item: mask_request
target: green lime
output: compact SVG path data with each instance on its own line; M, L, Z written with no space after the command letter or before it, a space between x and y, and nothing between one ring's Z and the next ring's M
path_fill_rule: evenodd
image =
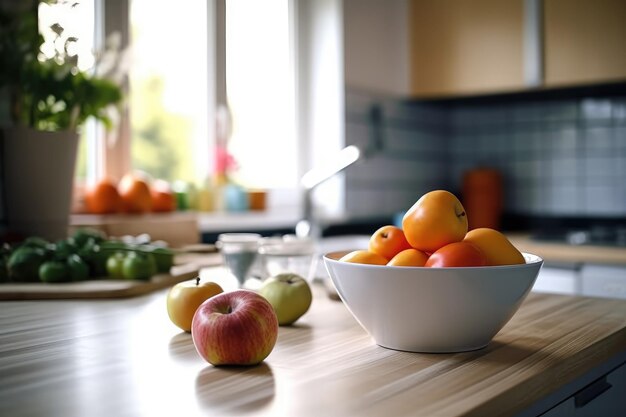
M67 238L69 239L57 241L54 246L55 250L55 258L60 260L67 259L70 255L78 253L79 248L75 243L73 238Z
M106 268L108 276L114 279L124 279L123 270L123 266L126 255L122 252L116 252L108 257L106 264Z
M157 268L157 272L164 273L168 273L172 267L174 263L174 251L168 248L152 245L141 245L138 249L142 252L152 254L155 260Z
M105 241L104 233L98 230L85 228L81 228L76 230L72 237L78 247L82 247L86 245L90 241L93 243L99 243Z
M68 268L71 281L83 281L88 279L89 275L89 268L86 262L82 260L80 256L76 254L72 254L67 258L66 263Z
M149 280L157 271L155 259L151 254L138 252L129 252L123 261L122 272L124 278L130 280Z
M11 281L18 282L35 282L39 280L39 268L46 258L46 252L43 248L23 246L17 249L10 255L7 266L8 266L9 278Z
M47 283L51 283L66 282L70 280L69 269L65 262L55 260L53 261L47 261L42 264L41 265L38 272L41 281Z

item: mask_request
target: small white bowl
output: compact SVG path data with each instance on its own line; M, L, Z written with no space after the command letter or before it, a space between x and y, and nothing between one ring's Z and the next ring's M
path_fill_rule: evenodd
M415 352L444 353L468 351L484 348L513 316L533 286L543 262L541 258L535 255L523 253L527 263L518 265L479 267L441 268L384 266L343 262L337 261L346 251L330 253L324 256L325 265L339 295L351 313L378 345L391 349Z

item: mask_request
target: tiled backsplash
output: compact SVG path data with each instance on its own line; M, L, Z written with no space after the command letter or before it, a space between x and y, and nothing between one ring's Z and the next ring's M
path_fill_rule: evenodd
M515 214L535 216L572 216L615 217L626 216L626 97L546 100L514 100L491 103L429 103L411 104L348 92L346 110L346 144L366 144L372 130L368 122L368 112L372 104L380 103L383 111L382 130L384 137L382 150L363 163L346 172L346 205L348 213L359 215L389 214L405 209L422 193L435 188L445 188L460 194L463 172L478 166L489 166L501 170L505 183L505 211Z
M406 209L415 202L416 198L429 190L442 187L447 181L447 161L449 157L445 141L445 126L444 113L434 106L409 106L393 100L379 98L353 92L346 92L346 145L359 145L369 156L346 170L346 211L352 216L358 217L390 215ZM372 106L379 106L382 113L380 126L372 125L371 114ZM382 147L378 150L372 136L376 132L378 127L380 135Z

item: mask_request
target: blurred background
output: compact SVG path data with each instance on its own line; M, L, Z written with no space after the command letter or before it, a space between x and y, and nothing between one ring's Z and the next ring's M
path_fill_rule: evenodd
M115 226L115 233L161 230L183 230L177 224L187 224L186 234L169 239L212 243L219 232L243 230L268 234L291 232L304 214L306 189L300 181L309 170L330 168L331 176L310 192L313 213L324 234L370 233L376 225L392 223L425 192L439 188L451 190L465 201L502 201L487 221L504 230L528 232L540 239L587 242L594 239L626 246L626 57L623 47L626 36L626 4L619 0L479 0L470 2L455 0L265 0L216 0L205 2L173 2L143 0L16 2L3 0L3 8L21 4L35 11L44 40L42 55L70 37L79 58L79 70L94 72L106 65L124 91L124 100L111 131L90 120L82 127L75 172L71 225ZM95 213L84 203L91 186L105 179L116 185L129 174L173 195L174 205L165 205L168 217L147 214L131 220L114 209ZM358 158L342 171L333 160L349 144L359 147ZM5 88L0 97L1 126L10 126L10 98ZM61 36L48 29L56 22L65 28ZM117 55L104 59L102 50L117 50ZM2 191L3 206L11 196Z

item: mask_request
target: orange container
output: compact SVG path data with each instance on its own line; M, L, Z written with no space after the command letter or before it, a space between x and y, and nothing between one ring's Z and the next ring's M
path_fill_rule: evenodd
M462 187L462 201L468 217L469 229L486 227L498 230L500 226L501 217L503 209L503 194L502 175L498 170L490 168L477 168L465 172L463 176Z

